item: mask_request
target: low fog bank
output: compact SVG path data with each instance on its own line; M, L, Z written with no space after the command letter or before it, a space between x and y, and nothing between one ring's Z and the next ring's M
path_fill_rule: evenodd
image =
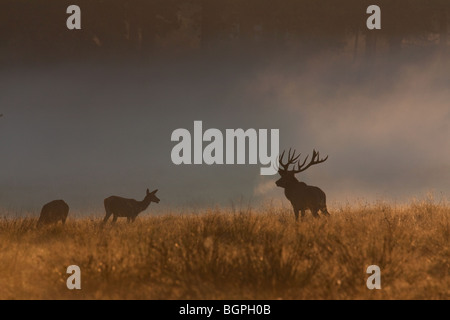
M198 208L235 205L243 202L255 206L272 201L286 205L282 191L273 184L278 176L261 177L258 165L175 166L170 160L170 152L175 143L170 141L171 132L179 127L193 131L193 120L202 120L204 129L255 128L280 129L280 149L294 147L305 156L315 148L330 158L323 164L312 167L297 177L306 183L319 186L326 192L330 203L340 203L357 199L404 201L416 196L420 197L430 191L447 196L450 190L450 151L447 140L450 135L450 74L450 61L437 54L413 58L399 55L367 61L356 61L337 53L324 52L318 55L270 57L253 61L247 58L173 60L142 65L125 62L101 65L77 64L8 69L1 73L0 121L0 207L21 211L37 211L47 201L64 198L75 211L90 213L101 210L103 199L112 194L139 199L144 197L146 188L159 189L160 205L152 204L149 211L154 213L179 208Z

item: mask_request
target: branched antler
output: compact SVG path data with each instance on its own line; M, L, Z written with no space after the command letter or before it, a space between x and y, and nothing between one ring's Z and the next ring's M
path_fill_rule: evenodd
M318 153L314 148L312 157L309 163L307 165L306 163L309 157L308 155L300 165L300 163L299 158L301 154L295 156L295 149L291 155L291 149L289 149L288 155L288 159L287 163L283 163L283 160L285 152L284 150L279 159L279 163L282 168L281 170L286 171L288 171L296 173L302 172L309 168L309 167L313 165L318 164L325 162L328 158L328 156L324 157L326 158L320 159L319 151ZM294 164L294 166L293 170L289 170L289 165L292 165L290 164Z
M288 154L288 161L285 165L283 162L283 160L285 153L285 151L283 151L283 152L279 158L279 163L282 168L284 168L281 170L288 171L289 165L297 163L296 162L301 154L300 154L297 156L295 156L295 149L291 155L291 149L290 147Z

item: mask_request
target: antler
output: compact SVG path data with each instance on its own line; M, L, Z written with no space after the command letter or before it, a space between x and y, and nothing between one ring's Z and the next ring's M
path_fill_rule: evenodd
M320 159L320 157L319 152L315 151L315 149L313 149L313 154L311 159L309 163L305 166L306 163L309 156L306 157L302 164L300 164L299 160L297 163L297 167L293 170L291 170L295 173L303 172L311 166L317 164L319 164L325 162L328 158L328 156L327 155L324 159Z
M279 158L279 163L282 168L283 168L282 170L288 171L288 169L289 165L293 164L297 161L301 154L295 156L295 149L292 154L291 156L291 149L290 147L288 154L288 162L285 164L282 162L284 157L285 151L283 151L283 152Z

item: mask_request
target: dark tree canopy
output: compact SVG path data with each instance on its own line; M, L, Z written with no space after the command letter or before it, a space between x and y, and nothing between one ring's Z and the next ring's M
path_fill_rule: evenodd
M1 62L20 61L38 61L59 59L112 58L123 58L132 57L144 59L169 52L199 51L215 49L224 50L245 50L256 48L261 51L293 49L304 50L341 50L350 46L357 56L364 47L365 53L375 54L379 51L393 52L414 48L431 48L448 50L448 37L450 21L450 2L446 0L379 0L375 2L382 8L382 30L370 31L365 26L367 16L366 9L374 1L360 0L194 0L78 0L76 4L81 8L82 30L70 31L66 29L66 9L73 1L63 0L59 1L45 0L34 1L22 0L5 0L0 12Z

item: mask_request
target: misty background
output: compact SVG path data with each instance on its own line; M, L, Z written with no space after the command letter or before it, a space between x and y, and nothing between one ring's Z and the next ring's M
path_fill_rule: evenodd
M223 206L257 206L269 203L288 205L281 189L274 186L278 176L259 176L260 165L173 165L169 156L175 143L170 138L173 130L183 127L193 132L193 121L203 120L203 129L255 128L280 129L280 149L295 148L305 156L315 148L330 159L297 176L301 180L324 189L331 206L357 200L407 201L414 197L423 197L429 192L447 198L450 190L450 67L448 37L448 6L438 1L417 2L416 6L427 3L431 11L423 11L418 29L389 24L389 8L381 7L388 26L375 36L365 31L365 8L345 0L340 14L354 14L342 23L322 19L308 29L289 22L287 13L295 2L281 1L276 12L265 6L255 13L245 6L210 7L202 1L183 2L169 1L164 5L157 1L133 4L120 0L106 15L99 2L79 3L83 15L87 11L81 31L68 31L65 27L65 2L28 12L19 0L0 17L3 27L0 61L0 130L0 207L9 212L37 212L47 201L63 198L74 211L89 214L102 212L103 199L112 194L142 200L146 189L159 189L160 205L152 204L147 212L161 212L166 210ZM151 3L150 14L138 17L132 15ZM8 16L21 10L23 18L13 22ZM147 41L145 30L157 30ZM318 10L308 13L323 16L328 11ZM45 21L36 17L36 12L46 14ZM350 27L330 28L330 23ZM98 12L99 19L88 20Z

